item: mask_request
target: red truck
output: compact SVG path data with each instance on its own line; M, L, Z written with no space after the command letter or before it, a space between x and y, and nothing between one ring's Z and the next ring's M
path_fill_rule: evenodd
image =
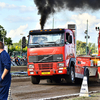
M34 84L39 84L40 80L43 79L47 79L47 82L50 83L54 82L58 83L65 79L66 82L70 82L73 83L78 82L83 79L84 75L86 75L89 82L89 78L97 77L100 71L98 71L98 66L100 66L99 61L100 63L100 57L98 56L99 57L83 56L76 56L76 49L75 30L75 25L69 25L69 28L67 29L53 29L35 30L31 30L29 33L28 37L27 56L27 72L30 77L31 75L31 82Z

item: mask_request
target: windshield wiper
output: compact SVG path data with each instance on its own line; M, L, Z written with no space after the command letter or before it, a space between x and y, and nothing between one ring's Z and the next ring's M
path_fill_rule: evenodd
M44 42L47 43L52 43L56 44L56 42Z
M41 45L38 43L29 43L32 44L36 44Z
M42 46L38 43L31 43L28 45L33 46L37 47L35 46Z

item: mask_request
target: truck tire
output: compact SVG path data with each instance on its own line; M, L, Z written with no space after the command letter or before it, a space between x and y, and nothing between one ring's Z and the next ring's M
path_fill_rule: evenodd
M89 84L89 70L87 69L84 76L87 76L87 84Z
M84 72L84 76L88 77L87 78L87 82L89 85L89 72L88 68L85 68Z
M39 84L40 80L40 77L38 76L31 76L31 80L32 84Z
M66 81L69 83L75 83L75 72L74 67L71 66L70 71L70 73Z

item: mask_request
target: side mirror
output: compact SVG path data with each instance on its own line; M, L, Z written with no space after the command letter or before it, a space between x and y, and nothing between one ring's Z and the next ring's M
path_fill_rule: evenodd
M26 46L26 37L22 37L22 48L25 48Z
M72 43L72 36L70 34L68 37L68 42L71 43Z

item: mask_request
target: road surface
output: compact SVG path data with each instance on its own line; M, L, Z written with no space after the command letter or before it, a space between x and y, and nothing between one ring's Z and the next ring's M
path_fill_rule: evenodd
M81 85L77 84L69 84L65 83L57 84L49 84L45 81L47 80L42 80L41 79L40 84L34 85L31 83L30 78L31 77L15 77L13 79L12 77L11 88L12 99L15 100L36 100L44 98L48 98L51 97L64 95L71 94L75 94L80 92ZM89 87L89 92L91 91L95 91L100 90L100 83L94 82L90 82Z

